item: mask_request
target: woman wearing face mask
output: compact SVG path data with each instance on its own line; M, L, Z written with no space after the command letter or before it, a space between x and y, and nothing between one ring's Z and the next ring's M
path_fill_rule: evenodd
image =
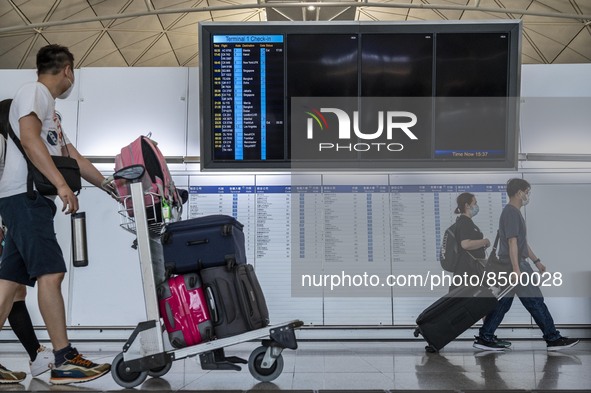
M456 221L456 238L463 252L460 253L460 258L454 272L454 276L461 276L480 275L477 266L477 259L484 259L486 256L485 249L490 246L490 242L473 222L473 217L477 215L480 210L475 197L472 193L464 192L457 197L457 207L454 212L459 215ZM450 290L457 287L452 284ZM456 277L455 281L457 284L458 280Z

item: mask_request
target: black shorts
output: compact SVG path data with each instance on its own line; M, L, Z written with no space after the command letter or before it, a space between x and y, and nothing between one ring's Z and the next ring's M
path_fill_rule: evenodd
M30 200L25 193L3 198L0 198L0 215L8 229L0 267L0 279L11 281L30 286L34 286L37 278L46 274L63 273L67 271L63 255L55 234L53 219L56 211L56 206L53 201L36 193L36 199Z

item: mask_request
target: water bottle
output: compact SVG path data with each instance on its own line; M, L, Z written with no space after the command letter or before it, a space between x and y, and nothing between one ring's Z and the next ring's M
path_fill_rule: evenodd
M84 211L72 214L71 219L72 247L73 263L74 267L82 267L88 265L87 241L86 228L86 215Z
M165 224L167 224L170 222L172 213L171 211L171 207L168 201L164 198L162 198L162 219Z

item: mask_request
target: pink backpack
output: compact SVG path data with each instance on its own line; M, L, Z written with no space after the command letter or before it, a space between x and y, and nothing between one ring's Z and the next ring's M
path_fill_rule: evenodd
M121 153L116 156L115 161L115 172L123 168L133 165L144 165L146 172L144 179L144 186L148 180L149 185L143 190L146 194L144 198L146 206L148 209L148 218L151 219L155 218L158 223L162 221L161 212L161 205L162 199L166 200L169 206L180 208L182 204L180 196L175 186L163 155L157 146L157 143L149 138L149 136L141 136L129 144L121 149ZM129 183L124 180L115 180L115 185L122 202L126 208L128 216L133 217L133 208ZM149 213L154 210L156 216Z

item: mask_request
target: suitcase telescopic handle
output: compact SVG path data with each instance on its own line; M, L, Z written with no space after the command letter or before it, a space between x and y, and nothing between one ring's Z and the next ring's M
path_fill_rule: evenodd
M207 286L206 289L206 295L209 307L211 313L211 317L214 323L217 323L219 320L218 310L217 309L215 300L211 286Z
M189 246L193 246L197 245L208 244L209 243L209 239L207 238L203 239L200 239L187 241L186 245Z
M176 328L175 327L175 321L170 304L168 302L164 304L166 305L165 306L167 317L172 329Z

